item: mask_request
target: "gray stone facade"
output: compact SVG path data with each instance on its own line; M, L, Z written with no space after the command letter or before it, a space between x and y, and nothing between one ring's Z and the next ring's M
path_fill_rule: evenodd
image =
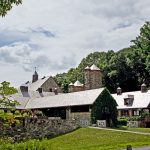
M21 124L15 125L17 126L7 128L5 127L0 127L0 137L4 137L3 138L7 137L7 138L9 137L14 140L17 141L29 139L34 138L50 138L54 136L66 133L76 129L80 126L79 125L78 123L72 120L66 120L51 118L21 118L25 121L21 121Z
M102 75L101 70L94 65L95 68L86 67L85 70L85 90L95 89L103 87L102 86Z
M80 91L93 89L97 89L102 87L102 74L100 69L93 64L91 67L89 67L87 66L84 71L84 83L86 84L77 86L73 85L75 84L70 83L69 88L69 92L76 92Z
M52 91L53 93L56 88L59 94L60 92L61 94L61 89L60 88L53 78L54 77L49 77L48 80L45 81L41 86L44 92L51 92Z

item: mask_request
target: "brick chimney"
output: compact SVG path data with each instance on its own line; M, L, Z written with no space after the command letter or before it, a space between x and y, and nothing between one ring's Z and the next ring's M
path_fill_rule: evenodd
M54 95L58 95L58 89L56 88L55 87L53 92L56 94Z
M122 94L122 90L119 86L117 89L117 95L121 95Z
M144 82L141 86L141 91L142 93L146 93L147 91L147 87L145 83Z

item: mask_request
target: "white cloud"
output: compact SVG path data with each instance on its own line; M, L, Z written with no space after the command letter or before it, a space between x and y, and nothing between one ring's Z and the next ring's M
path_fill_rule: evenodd
M148 0L140 1L142 0L128 0L124 1L116 0L65 0L58 1L48 0L43 1L41 0L25 0L22 5L13 7L6 17L0 19L0 68L4 63L3 72L0 76L1 81L9 78L16 85L20 84L26 80L32 78L28 75L32 75L29 71L33 70L36 65L41 75L47 75L54 74L65 71L71 67L75 67L81 60L84 57L91 52L104 50L105 51L110 49L117 50L130 46L130 40L134 39L139 34L139 30L145 21L149 20L150 8L149 10L150 1ZM15 74L15 78L11 78L8 73L11 71ZM14 69L13 65L19 69Z

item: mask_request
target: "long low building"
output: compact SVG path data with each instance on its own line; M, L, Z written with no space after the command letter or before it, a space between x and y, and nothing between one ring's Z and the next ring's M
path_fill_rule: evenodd
M101 71L94 63L91 67L87 66L84 71L85 71L84 78L85 78L84 85L77 80L74 84L72 82L69 86L69 93L61 93L61 90L52 77L44 77L39 79L36 70L33 75L32 82L27 82L20 86L19 92L10 97L16 100L21 104L16 107L18 109L31 109L33 110L38 109L42 110L45 115L51 117L60 117L64 119L79 119L90 120L93 109L95 105L101 105L100 110L97 115L99 119L103 119L110 120L107 122L111 122L110 119L111 107L107 105L109 100L105 97L101 98L102 94L105 90L105 88L102 88L102 75ZM150 112L150 90L147 90L146 85L142 83L141 87L141 91L137 91L129 92L122 93L122 88L117 88L117 94L110 94L107 90L107 93L115 107L117 107L119 117L126 116L140 116L141 111L145 110ZM101 102L97 103L97 101L100 97Z
M61 113L59 112L65 113L64 118L72 119L81 118L88 119L90 118L90 114L92 107L93 104L96 100L101 94L104 89L105 88L98 88L100 89L95 89L76 92L63 94L56 94L52 92L51 93L47 92L45 92L39 93L39 91L33 92L24 92L21 94L20 92L13 95L11 96L18 101L21 105L17 106L17 109L39 109L44 111L48 116L52 117L56 115L58 118L57 114L58 116L57 112L55 115L55 111ZM150 90L146 91L139 91L127 92L123 93L118 91L116 94L111 94L117 104L118 115L119 117L124 116L138 116L143 109L149 111L150 113Z

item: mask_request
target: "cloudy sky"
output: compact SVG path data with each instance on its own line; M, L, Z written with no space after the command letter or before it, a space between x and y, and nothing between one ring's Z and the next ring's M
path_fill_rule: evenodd
M123 0L125 1L117 0L52 0L23 0L23 5L15 6L4 18L0 18L0 82L5 80L11 82L12 86L17 86L31 79L35 65L40 76L49 75L54 75L68 70L69 68L77 66L83 57L92 52L97 51L117 50L130 46L130 41L136 37L139 33L139 28L143 25L145 21L149 21L150 15L150 0Z

